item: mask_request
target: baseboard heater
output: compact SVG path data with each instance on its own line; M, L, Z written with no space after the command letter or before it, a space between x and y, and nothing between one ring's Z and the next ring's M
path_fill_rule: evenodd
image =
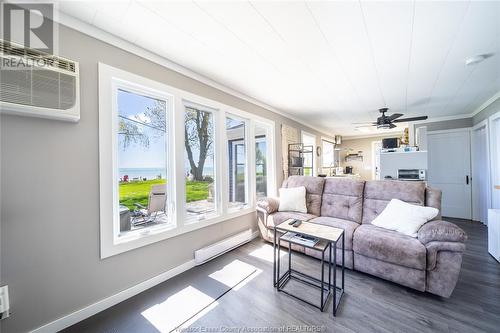
M235 248L252 240L253 236L251 229L247 230L220 241L195 251L194 255L195 259L195 264L200 265L225 253Z

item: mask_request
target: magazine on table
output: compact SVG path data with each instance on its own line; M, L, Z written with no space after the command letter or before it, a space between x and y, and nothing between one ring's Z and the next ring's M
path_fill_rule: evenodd
M311 236L305 235L298 233L290 232L288 232L280 238L283 240L288 241L311 247L315 246L319 241L319 239Z

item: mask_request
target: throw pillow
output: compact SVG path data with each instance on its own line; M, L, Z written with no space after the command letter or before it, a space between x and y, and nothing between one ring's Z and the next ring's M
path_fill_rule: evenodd
M299 187L289 188L279 188L279 194L280 198L279 207L278 211L282 212L285 211L291 211L296 212L307 213L306 198L306 189L303 185Z
M407 203L397 199L392 199L386 207L372 222L373 225L387 229L396 231L412 237L417 237L417 233L420 227L437 216L439 212L438 209L431 207L419 206Z

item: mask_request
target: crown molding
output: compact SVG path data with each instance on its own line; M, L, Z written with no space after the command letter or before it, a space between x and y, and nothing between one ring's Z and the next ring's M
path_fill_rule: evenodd
M473 117L485 109L493 103L498 99L500 99L500 91L499 91L491 97L485 102L482 104L469 115L472 117Z
M175 62L119 37L80 20L61 11L56 20L58 23L97 39L133 54L158 64L168 69L172 70L185 76L205 84L211 87L272 112L294 121L318 132L321 134L331 136L327 130L316 126L309 123L303 119L294 116L285 111L280 110L243 93L233 89L210 78Z
M461 114L459 115L448 116L436 117L432 117L425 120L411 122L412 125L426 124L431 123L446 121L462 119L472 118L471 114Z
M363 135L347 136L342 136L342 142L345 141L353 140L358 139L372 138L379 137L386 137L402 135L403 133L403 131L394 131L394 132L374 133L367 134Z

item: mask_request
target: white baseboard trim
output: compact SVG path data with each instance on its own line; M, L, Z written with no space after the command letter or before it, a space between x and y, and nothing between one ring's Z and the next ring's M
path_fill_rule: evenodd
M101 300L77 311L55 320L31 331L33 333L50 333L57 332L77 323L119 303L138 294L163 282L192 268L195 267L195 261L193 259L156 276L111 296ZM259 230L252 232L252 240L259 236Z
M88 306L77 311L55 320L36 329L30 332L37 333L50 333L57 332L61 330L77 323L110 307L119 303L140 293L165 281L196 266L194 260L191 260L176 267L138 284Z

